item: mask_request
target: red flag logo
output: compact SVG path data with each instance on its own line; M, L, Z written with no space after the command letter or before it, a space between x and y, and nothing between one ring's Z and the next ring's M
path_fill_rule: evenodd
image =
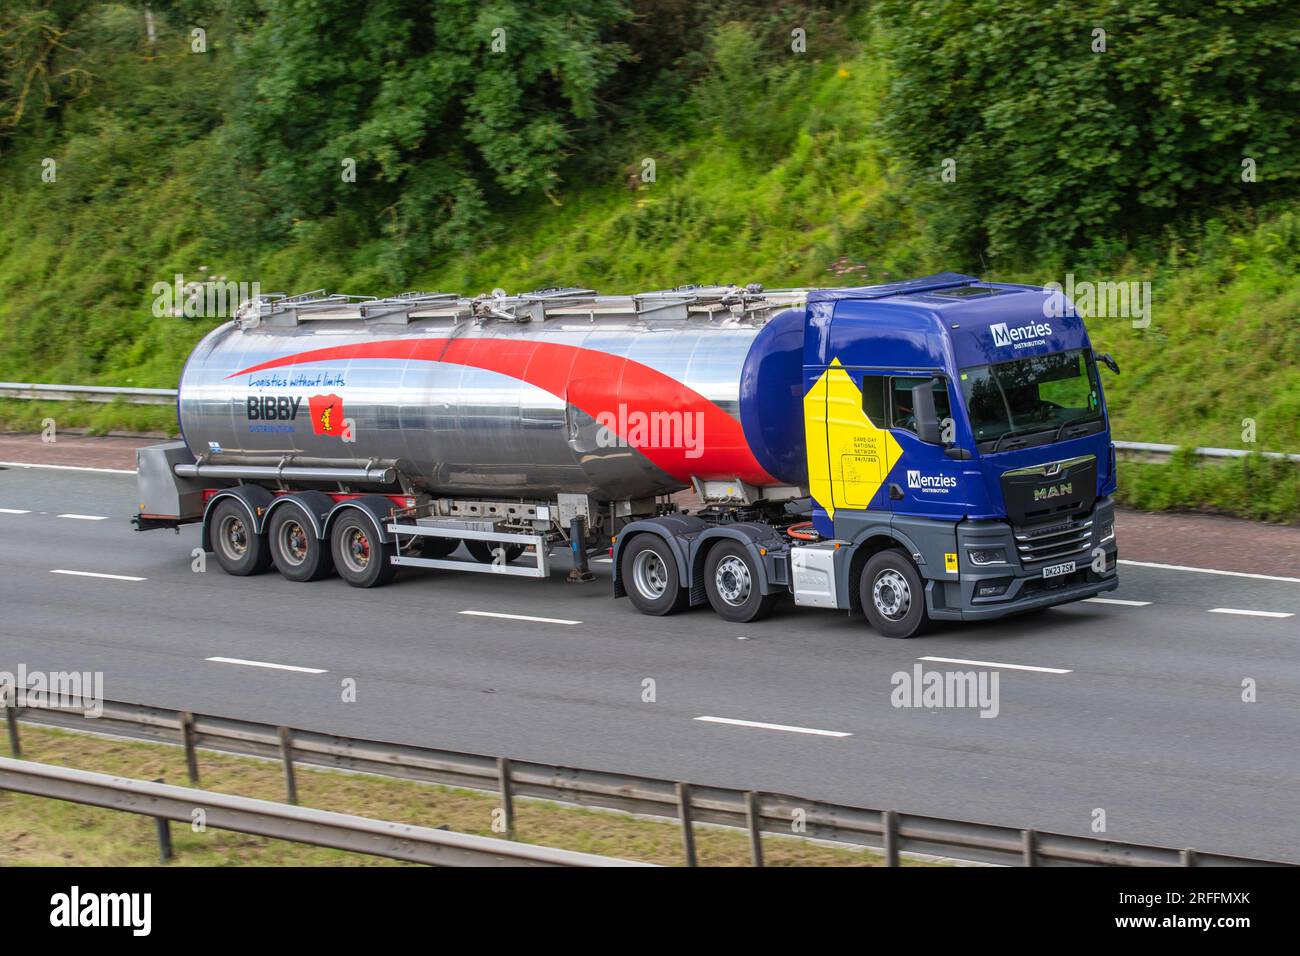
M337 394L310 396L309 403L309 411L314 433L335 436L343 435L343 405L342 400Z

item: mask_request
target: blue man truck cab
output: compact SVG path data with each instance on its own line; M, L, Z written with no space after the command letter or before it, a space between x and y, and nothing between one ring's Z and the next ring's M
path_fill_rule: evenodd
M949 273L882 286L808 291L805 306L771 322L770 347L753 349L762 375L745 373L740 402L746 437L760 462L774 475L790 475L807 497L782 503L736 497L727 483L695 482L707 507L696 514L666 514L629 523L614 537L615 595L627 595L646 614L668 613L708 601L725 619L750 622L768 611L777 593L792 593L796 604L861 613L883 637L912 638L934 621L971 621L1008 616L1091 597L1118 587L1112 494L1116 487L1116 463L1098 365L1119 372L1111 356L1094 354L1084 322L1059 292ZM638 548L658 547L672 600L650 601L630 580Z

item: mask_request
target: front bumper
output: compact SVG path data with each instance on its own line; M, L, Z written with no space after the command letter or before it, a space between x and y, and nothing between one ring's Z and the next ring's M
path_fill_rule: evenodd
M1113 502L1100 498L1088 516L1078 520L1078 526L1057 533L1077 543L1073 552L1064 554L1016 534L1025 532L1003 522L963 522L956 527L959 570L958 581L927 581L927 609L932 618L943 620L980 620L1001 617L1083 599L1118 588L1116 540L1114 534ZM990 564L975 564L972 552L1002 551L1006 561ZM1075 570L1062 576L1043 578L1043 570L1069 561L1075 563Z

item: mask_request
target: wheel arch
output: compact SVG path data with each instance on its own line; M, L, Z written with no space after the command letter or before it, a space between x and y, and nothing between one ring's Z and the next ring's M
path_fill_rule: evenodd
M291 505L297 505L310 521L314 533L317 539L325 539L328 534L328 518L334 504L331 498L323 492L315 491L302 491L280 496L275 499L267 509L263 519L265 527L269 529L271 520L277 512Z
M849 615L863 615L863 609L858 584L867 563L874 555L892 548L906 551L912 560L913 548L895 532L877 528L865 535L862 540L854 544L851 559L843 565L845 569L845 578L838 582L838 586L849 598Z
M324 524L324 536L331 536L334 526L339 518L350 511L358 511L368 518L375 530L379 541L384 544L391 544L395 538L387 529L387 524L391 517L393 506L389 499L381 495L367 495L358 498L345 500L333 505L326 516Z
M264 522L266 514L273 503L275 496L267 489L258 485L242 485L220 490L210 498L205 507L201 529L201 547L206 552L213 552L210 519L218 504L224 501L233 499L243 508L248 517L255 534L264 534Z
M764 551L784 547L784 543L774 529L769 526L755 523L736 523L710 527L692 542L690 584L691 606L708 603L704 575L709 553L721 542L730 541L739 543L749 554L755 567L760 593L764 595L773 593Z
M618 532L614 544L613 565L614 597L626 597L626 586L622 579L621 564L628 542L641 534L653 534L665 542L675 558L680 582L691 582L688 547L692 538L698 535L708 527L702 519L687 515L668 515L631 522Z

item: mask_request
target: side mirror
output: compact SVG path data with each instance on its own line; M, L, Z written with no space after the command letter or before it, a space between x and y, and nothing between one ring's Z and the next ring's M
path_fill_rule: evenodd
M921 441L931 444L942 444L942 428L936 412L933 393L934 379L924 383L913 386L911 390L914 416L917 434Z
M1120 369L1115 359L1108 353L1097 355L1094 352L1094 356L1113 373L1117 375L1120 374Z

